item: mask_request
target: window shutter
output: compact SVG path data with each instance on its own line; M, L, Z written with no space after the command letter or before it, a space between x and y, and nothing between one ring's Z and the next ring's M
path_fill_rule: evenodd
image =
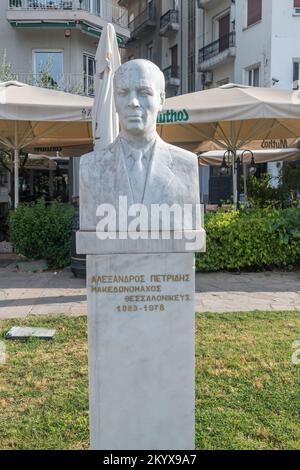
M293 64L293 81L298 80L299 78L299 63L295 61Z
M294 0L294 8L300 8L300 0Z
M249 26L261 20L262 16L262 0L248 0L248 18L247 22L248 26ZM300 0L299 0L299 2L300 4Z
M293 64L293 88L294 90L298 90L299 88L299 62L294 61Z

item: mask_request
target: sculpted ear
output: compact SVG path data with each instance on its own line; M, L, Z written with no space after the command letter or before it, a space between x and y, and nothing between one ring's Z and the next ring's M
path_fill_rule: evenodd
M162 91L160 95L160 106L159 111L161 111L165 102L166 98L166 95L164 91Z

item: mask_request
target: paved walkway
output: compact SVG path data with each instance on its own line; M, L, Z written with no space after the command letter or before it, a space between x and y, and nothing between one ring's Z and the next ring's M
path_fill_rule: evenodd
M300 310L300 272L294 273L256 273L236 274L222 273L196 274L196 312L216 312L266 310ZM0 319L23 317L33 314L56 314L79 315L86 314L86 297L85 280L75 278L69 270L55 273L51 272L34 273L26 272L16 272L14 263L1 261L0 266Z
M277 272L267 272L263 273L243 273L239 274L225 273L218 273L196 274L196 311L201 312L219 312L265 310L265 311L288 310L300 310L300 272L287 273Z

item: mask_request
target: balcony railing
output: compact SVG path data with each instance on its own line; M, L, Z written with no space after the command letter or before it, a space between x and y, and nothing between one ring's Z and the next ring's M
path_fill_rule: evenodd
M11 9L18 8L24 10L28 10L35 9L33 10L42 9L73 9L73 1L49 0L9 0L9 8Z
M126 28L128 27L128 13L126 9L116 5L114 5L108 0L44 0L9 0L8 4L10 10L16 10L14 9L29 11L37 11L39 10L44 11L48 10L53 11L65 10L78 11L78 10L85 11Z
M230 33L226 35L221 37L217 40L211 43L203 48L199 50L199 63L201 63L212 58L216 56L222 52L232 47L235 47L236 43L236 37L235 32L230 32Z
M178 10L168 10L160 19L160 29L162 29L169 25L174 24L178 24L179 22L179 14Z
M36 74L26 73L18 73L10 72L9 75L2 76L0 75L0 82L3 81L15 80L26 84L70 93L79 95L94 96L94 76L87 75L83 73L79 74L63 74L55 75L57 74L48 75L45 73Z
M172 86L179 86L180 84L180 67L178 66L171 65L163 70L164 76L165 76L166 84Z
M156 19L156 11L154 6L153 1L148 4L146 9L145 9L129 23L128 27L133 37L137 36L139 32L140 33L149 28L154 28L156 25L155 21Z

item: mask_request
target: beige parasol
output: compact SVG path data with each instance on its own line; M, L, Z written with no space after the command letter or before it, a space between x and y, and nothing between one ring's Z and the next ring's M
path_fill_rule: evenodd
M76 148L90 146L92 141L91 112L93 100L90 98L32 86L13 81L0 83L0 147L14 151L15 203L16 208L19 199L18 182L19 153L21 149L26 151L38 149L45 152L72 146Z
M235 156L238 149L246 148L253 140L286 139L291 139L300 137L300 93L296 91L270 88L248 87L243 85L229 84L221 87L189 94L174 97L167 99L163 110L158 117L158 132L164 140L191 148L196 147L202 142L212 142L221 148L232 151ZM234 157L233 162L234 202L237 203L237 170Z
M288 149L257 150L252 150L251 152L247 151L243 157L243 163L247 165L251 163L252 155L254 158L256 163L281 162L283 161L290 162L294 162L300 160L300 150L297 148L290 148ZM202 153L199 157L200 165L207 166L220 166L222 162L224 155L224 151L216 150ZM243 150L239 150L235 153L241 158L243 154Z

